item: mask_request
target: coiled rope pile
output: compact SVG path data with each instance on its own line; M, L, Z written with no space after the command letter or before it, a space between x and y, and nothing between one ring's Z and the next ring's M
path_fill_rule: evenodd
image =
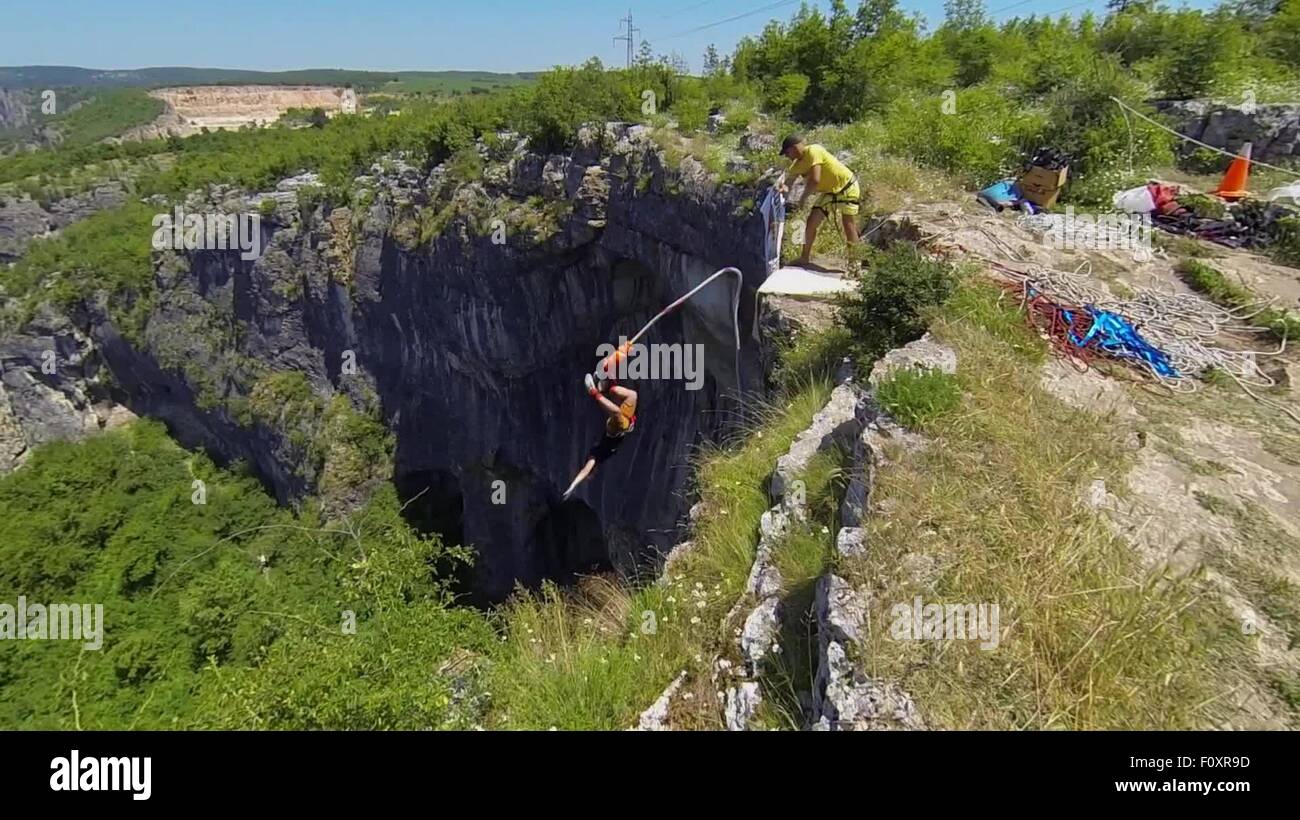
M1092 275L1091 262L1085 261L1073 271L1056 270L1025 259L991 228L1003 220L985 216L977 226L959 222L956 214L949 214L954 230L927 233L925 239L936 245L951 244L952 235L961 229L977 229L1004 258L996 258L975 248L957 244L959 251L987 262L999 284L1019 294L1032 319L1072 361L1085 366L1096 357L1095 352L1076 343L1087 335L1090 318L1097 312L1114 313L1128 322L1150 346L1165 356L1173 372L1160 367L1156 356L1123 356L1169 389L1179 392L1192 392L1199 388L1197 377L1216 369L1230 376L1258 401L1273 405L1277 404L1254 393L1250 388L1269 388L1277 382L1260 367L1260 359L1283 354L1286 342L1271 350L1236 349L1219 343L1223 334L1253 335L1268 332L1247 322L1252 316L1269 308L1268 304L1237 310L1226 308L1194 294L1147 287L1135 287L1131 298L1118 299ZM1018 227L1038 235L1049 229L1051 224L1039 217L1023 216L1018 221ZM1300 417L1287 410L1289 415L1300 423Z

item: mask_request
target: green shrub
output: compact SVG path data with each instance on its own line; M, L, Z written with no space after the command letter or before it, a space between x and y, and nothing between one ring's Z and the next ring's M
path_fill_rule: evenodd
M1173 137L1155 126L1125 112L1111 98L1116 98L1149 115L1155 114L1144 102L1148 92L1142 84L1127 74L1112 57L1099 57L1088 70L1080 74L1074 82L1046 97L1047 118L1041 142L1073 156L1066 196L1073 201L1083 203L1110 203L1113 192L1145 181L1144 169L1171 164L1173 160Z
M1044 125L1041 113L1026 108L997 89L990 87L979 87L954 92L953 96L902 97L894 101L885 112L886 147L893 152L957 174L972 186L983 186L1017 171L1021 158L1032 150Z
M1284 264L1295 266L1300 266L1300 217L1294 216L1279 218L1274 225L1273 234L1273 243L1268 250L1274 259Z
M763 85L763 103L766 110L777 116L788 117L795 107L801 103L808 91L809 81L807 76L797 73L781 74Z
M457 151L447 162L446 166L449 178L456 183L464 183L477 181L482 178L483 170L483 160L475 146L467 146Z
M931 313L953 294L958 281L954 268L946 261L929 256L913 244L899 242L884 251L870 251L858 279L856 290L842 301L837 311L838 321L852 333L855 345L862 354L859 363L865 363L892 349L920 337L926 329Z

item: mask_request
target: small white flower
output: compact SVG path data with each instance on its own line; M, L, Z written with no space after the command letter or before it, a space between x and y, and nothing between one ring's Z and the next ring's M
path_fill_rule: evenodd
M590 618L584 618L582 622L585 625L591 625L594 621Z
M641 659L641 656L638 654L634 653L634 661L638 661L638 663Z
M707 605L707 601L701 600L696 602L697 608L704 609Z
M688 692L683 694L683 700L692 700L694 697L694 693Z
M828 534L829 530L826 526L822 526L821 529L821 533L824 534Z
M691 618L690 623L693 624L699 624L701 619L698 616L695 616Z

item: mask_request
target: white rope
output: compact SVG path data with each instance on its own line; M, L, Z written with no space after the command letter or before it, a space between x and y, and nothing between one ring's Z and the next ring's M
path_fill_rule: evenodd
M1113 96L1109 98L1123 108L1144 120L1169 133L1184 140L1198 145L1225 156L1231 157L1235 159L1246 159L1253 165L1278 171L1300 179L1300 174L1294 170L1276 166L1241 155L1233 153L1197 140L1172 129L1146 115ZM1131 133L1130 133L1130 151L1132 146Z
M1197 387L1194 377L1212 368L1223 370L1240 383L1260 387L1273 387L1276 382L1259 367L1258 358L1277 355L1285 351L1285 339L1277 351L1238 350L1221 347L1214 341L1222 332L1261 333L1265 330L1245 323L1255 306L1236 310L1225 308L1195 294L1172 292L1149 287L1135 287L1132 299L1117 299L1092 276L1090 261L1085 260L1072 271L1062 271L1031 263L1007 252L1009 246L984 226L979 231L1005 254L1029 269L1017 270L974 249L966 249L967 253L999 263L998 274L1022 285L1026 284L1056 301L1093 307L1120 315L1136 327L1153 346L1163 351L1179 374L1175 379L1154 374L1171 388L1190 392ZM1032 216L1019 220L1019 226L1032 231L1042 226Z

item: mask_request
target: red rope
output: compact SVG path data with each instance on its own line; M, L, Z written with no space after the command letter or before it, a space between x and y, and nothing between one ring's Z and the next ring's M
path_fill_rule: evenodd
M1076 338L1084 337L1092 326L1088 312L1080 306L1060 303L1048 298L1041 290L1032 286L1028 281L1014 282L995 280L997 284L1009 293L1013 293L1019 297L1029 325L1047 338L1056 353L1065 357L1082 370L1087 370L1097 354L1088 347L1080 347L1071 340L1071 334Z

